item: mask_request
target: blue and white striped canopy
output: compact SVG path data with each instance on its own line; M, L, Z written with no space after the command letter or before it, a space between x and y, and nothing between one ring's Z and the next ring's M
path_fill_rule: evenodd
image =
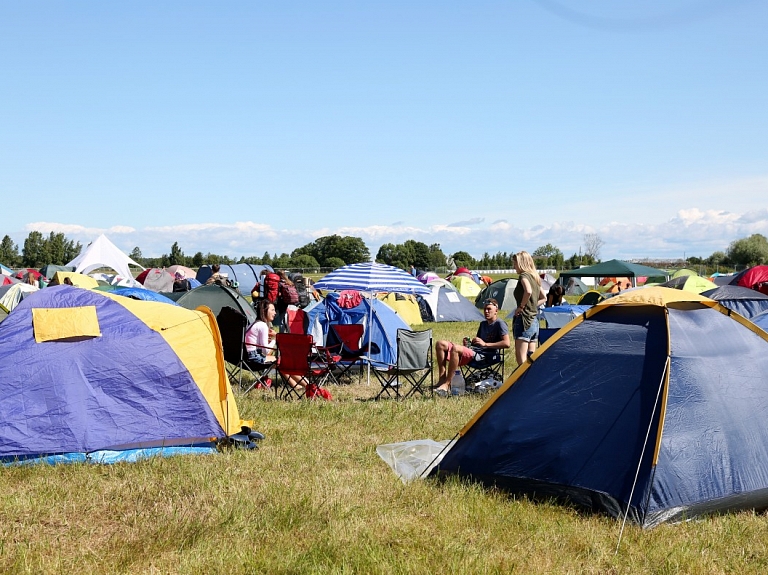
M379 263L367 262L347 265L333 271L314 284L315 289L332 291L345 290L347 289L377 293L385 293L390 292L414 294L430 294L431 290L405 271L399 268Z

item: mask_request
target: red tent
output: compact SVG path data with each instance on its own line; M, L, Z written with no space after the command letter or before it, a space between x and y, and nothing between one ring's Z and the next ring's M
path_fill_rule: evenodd
M737 276L731 283L735 283L740 286L756 290L768 294L768 265L759 265L746 270Z
M39 280L41 274L38 270L30 268L25 268L27 269L22 269L17 271L14 275L17 279L24 279L27 273L31 273L35 280Z

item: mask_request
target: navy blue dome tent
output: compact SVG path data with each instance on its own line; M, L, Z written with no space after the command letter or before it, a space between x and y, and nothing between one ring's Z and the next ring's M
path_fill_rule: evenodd
M715 512L768 508L768 359L768 335L743 317L732 313L718 303L695 294L659 287L624 292L588 310L551 338L515 373L462 430L433 473L462 475L515 492L555 498L631 520L645 528Z
M734 285L725 285L701 293L701 295L719 302L725 307L732 310L749 319L756 315L768 310L768 295L762 293L750 288Z

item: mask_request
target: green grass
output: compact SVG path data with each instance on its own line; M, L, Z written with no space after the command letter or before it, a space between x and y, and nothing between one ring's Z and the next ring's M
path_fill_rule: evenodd
M448 439L483 405L483 397L370 402L359 400L375 395L376 385L333 386L334 402L276 401L270 393L258 391L238 397L241 412L268 436L257 452L228 451L217 456L180 457L109 466L69 465L3 469L0 473L0 571L7 573L615 573L764 573L768 567L768 519L762 514L747 512L643 531L628 525L618 554L614 553L620 526L616 520L549 503L534 503L457 479L440 482L425 480L404 485L374 452L378 444L425 438ZM475 324L433 324L436 338L464 336Z

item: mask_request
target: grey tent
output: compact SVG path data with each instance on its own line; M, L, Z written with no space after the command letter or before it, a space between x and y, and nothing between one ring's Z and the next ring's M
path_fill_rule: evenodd
M563 283L565 290L565 295L579 296L584 294L590 289L582 280L577 277L569 277L566 282Z
M475 306L481 310L484 306L483 302L487 299L491 298L496 300L499 304L499 309L510 311L516 308L516 303L513 293L518 281L516 278L503 278L492 283L483 289L478 295L475 300Z
M750 319L759 314L768 310L768 296L752 289L739 286L725 285L701 293L702 296L715 300L725 307L732 310L746 318Z
M246 316L249 326L257 320L255 310L241 294L230 288L216 284L200 286L189 291L173 292L163 292L162 294L183 307L193 310L202 305L211 309L217 318L223 307L230 307Z
M458 322L477 321L482 321L485 317L468 299L463 296L454 288L438 283L426 285L432 290L432 294L417 297L423 322L447 322L454 321Z
M273 271L272 267L268 265L263 265L242 263L230 265L220 264L220 273L226 273L228 278L242 295L250 295L260 276L262 270ZM212 274L211 266L207 264L199 267L196 278L203 286Z
M57 271L71 272L75 270L74 266L65 266L50 264L48 264L39 269L39 272L48 279L52 279L54 275Z

